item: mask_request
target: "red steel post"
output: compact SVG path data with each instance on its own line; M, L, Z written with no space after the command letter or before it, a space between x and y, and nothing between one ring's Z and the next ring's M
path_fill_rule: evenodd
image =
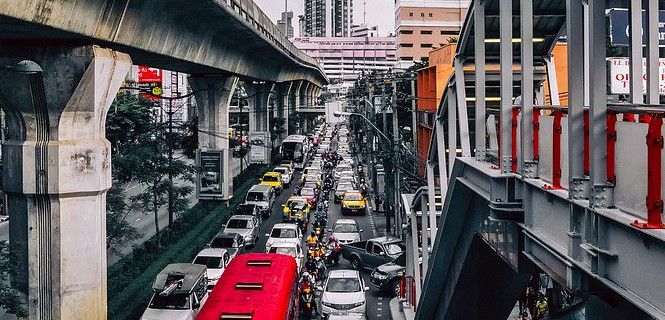
M512 110L511 143L511 172L517 172L517 132L518 120L520 109L514 106Z
M663 114L656 114L649 117L649 125L648 132L646 136L647 150L647 192L646 203L648 216L646 223L635 220L632 225L638 228L645 229L663 229L665 226L662 221L663 208L662 189L662 161L663 139L662 130L663 118Z
M607 116L606 124L607 128L606 132L607 136L607 182L614 184L616 183L615 164L615 147L617 139L617 133L616 128L617 116L616 112L612 111L608 111Z

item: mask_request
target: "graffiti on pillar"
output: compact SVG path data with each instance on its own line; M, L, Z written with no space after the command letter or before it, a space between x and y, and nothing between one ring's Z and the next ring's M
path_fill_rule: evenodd
M200 169L197 175L197 193L199 199L221 199L225 198L224 189L224 155L222 150L198 150L197 155L197 165Z
M269 161L270 152L269 139L269 132L250 132L249 135L250 155L249 158L250 163L255 164L267 164Z

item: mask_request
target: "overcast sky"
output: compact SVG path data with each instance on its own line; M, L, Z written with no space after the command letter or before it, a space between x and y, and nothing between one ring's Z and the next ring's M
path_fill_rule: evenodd
M380 35L385 36L394 31L394 0L365 0L367 9L366 12L366 21L368 25L378 25ZM285 5L284 0L254 0L271 19L275 24L280 17ZM293 25L296 35L298 35L298 23L297 16L304 14L304 0L288 0L288 10L294 12L294 18ZM352 0L354 4L354 24L360 24L363 20L363 0Z

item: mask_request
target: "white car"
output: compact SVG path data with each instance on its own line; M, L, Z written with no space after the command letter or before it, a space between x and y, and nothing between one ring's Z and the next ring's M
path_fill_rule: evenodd
M205 248L199 252L193 261L192 264L205 265L207 268L206 275L208 279L207 291L211 291L220 278L231 259L229 254L226 249L218 248Z
M301 270L303 257L304 257L300 243L295 242L291 241L277 241L272 244L270 248L265 251L268 253L273 253L287 255L292 257L295 259L297 266L297 270Z
M157 275L152 288L154 293L145 311L140 318L142 320L194 320L197 316L201 308L208 299L206 268L204 265L181 263L175 263L167 266Z
M279 242L287 241L295 243L300 243L302 236L300 230L296 224L288 223L276 223L273 227L270 233L265 235L269 238L266 243L266 250L268 251L274 243Z
M332 233L332 236L335 236L340 243L348 243L361 241L361 232L364 230L359 228L357 222L352 219L338 219L334 224L332 229L327 230Z
M285 187L289 187L291 183L293 175L292 171L287 167L285 166L277 166L271 171L276 172L277 172L281 174L282 181Z
M237 233L241 235L244 239L247 246L251 246L255 245L258 238L258 234L259 230L258 225L258 221L256 217L247 215L236 215L231 217L224 226L223 233Z
M320 311L326 317L330 314L343 312L364 314L366 310L366 300L365 291L369 290L369 287L366 287L362 278L357 270L330 270L328 277L322 287L317 287L322 293L320 301L321 306Z

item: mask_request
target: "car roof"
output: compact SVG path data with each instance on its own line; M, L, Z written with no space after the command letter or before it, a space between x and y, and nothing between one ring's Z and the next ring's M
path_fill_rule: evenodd
M227 252L227 250L222 248L206 248L202 250L197 254L197 257L202 256L212 256L216 257L221 256L225 253Z
M387 236L382 236L384 237L380 237L369 239L372 241L383 243L401 242L401 240L399 238Z
M295 224L291 223L278 223L273 226L273 229L296 229L299 227Z
M172 281L180 279L182 280L182 285L177 288L173 293L187 293L191 292L200 279L203 278L207 269L204 265L185 263L176 263L168 265L157 275L153 284L153 290L157 292L163 291L168 285Z
M345 193L350 194L358 194L362 195L360 191L356 190L350 190Z
M357 226L357 222L355 220L351 219L339 219L334 223L337 224L356 224Z
M238 233L234 232L226 232L222 231L215 236L215 238L232 238L234 239L242 236Z
M280 175L281 177L281 173L272 171L271 172L267 172L263 175L266 176L275 176Z
M254 219L254 216L248 215L234 215L230 217L229 216L229 220L233 219L240 220L250 220Z
M359 272L356 270L330 270L328 274L328 278L359 278L360 276Z
M253 185L248 192L264 192L270 190L272 187L268 185L260 184L255 184L257 185Z
M280 240L275 242L274 242L271 248L280 247L294 248L299 245L299 242L295 242L291 240Z
M307 198L306 197L298 196L292 196L287 199L287 203L289 201L307 201Z

